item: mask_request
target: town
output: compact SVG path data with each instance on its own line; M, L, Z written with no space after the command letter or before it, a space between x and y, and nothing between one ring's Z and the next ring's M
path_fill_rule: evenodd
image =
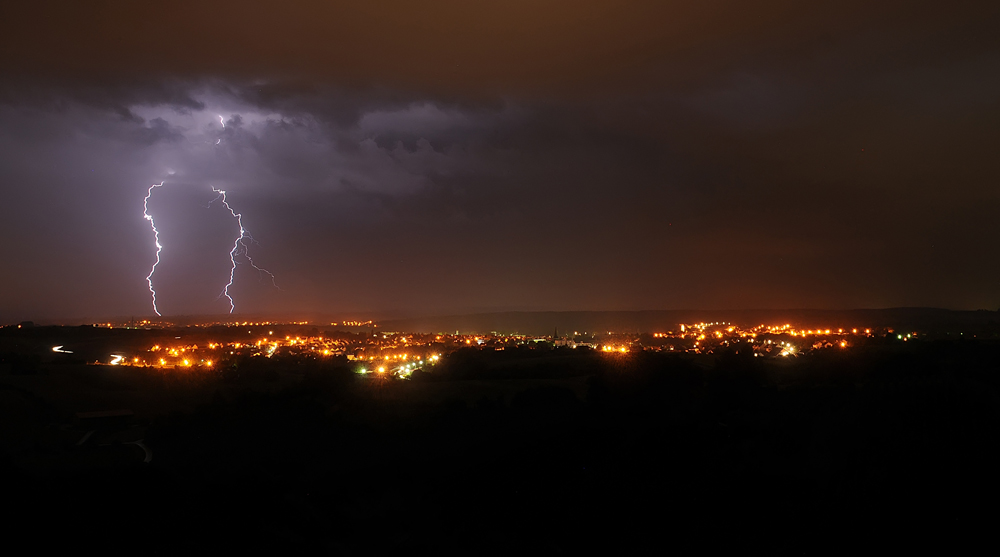
M589 332L554 333L541 336L493 332L485 334L441 333L411 333L379 330L375 322L349 322L358 332L333 324L321 328L304 321L287 323L274 322L214 323L198 327L168 328L141 327L145 331L160 333L156 342L145 348L112 351L87 363L168 369L215 368L237 358L265 358L284 357L296 359L342 358L352 363L358 374L381 373L405 378L417 370L423 370L435 365L444 357L460 349L475 349L485 351L523 350L591 350L617 357L637 352L669 352L692 355L711 355L728 350L750 350L756 358L794 358L816 351L849 349L888 335L905 342L922 337L918 332L897 333L891 328L851 327L803 329L788 324L745 327L727 322L679 324L675 330L651 333ZM117 325L105 322L102 327L121 330L140 328L133 324ZM56 351L72 350L72 345L60 345Z

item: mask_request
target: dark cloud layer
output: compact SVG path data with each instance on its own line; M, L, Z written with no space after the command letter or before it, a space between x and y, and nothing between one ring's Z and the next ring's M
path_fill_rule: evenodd
M229 278L229 250L240 227L210 201L221 188L258 242L250 247L256 262L276 273L278 290L245 264L237 266L234 296L239 311L419 312L442 313L488 309L830 308L920 305L968 308L998 307L1000 172L993 160L1000 144L1000 53L994 4L738 2L668 3L512 2L365 3L360 9L297 1L267 11L244 3L102 3L5 4L0 11L0 252L0 319L151 313L145 280L156 251L142 204L150 184L164 182L149 200L165 251L154 279L164 313L210 313L227 309L218 296Z

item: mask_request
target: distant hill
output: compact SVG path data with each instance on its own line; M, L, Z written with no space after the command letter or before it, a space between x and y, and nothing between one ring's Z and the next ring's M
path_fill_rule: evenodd
M659 310L637 311L516 311L437 316L405 317L371 314L352 317L361 320L375 319L379 330L436 333L442 332L483 333L495 332L534 335L550 335L556 330L560 335L577 332L601 333L606 332L638 333L676 331L681 323L726 322L744 326L789 324L802 328L868 328L891 327L901 330L953 332L1000 329L1000 311L960 311L936 308L888 308L883 309L825 310L804 309L790 310ZM310 313L293 316L282 316L259 314L164 316L161 321L181 327L217 323L248 322L306 322L311 327L327 327L335 322L343 329L343 315ZM121 324L129 322L132 317L118 317L113 319L93 320L75 319L54 321L36 321L35 325L75 325L111 321ZM363 326L353 328L361 330L370 328Z
M806 328L842 328L893 327L903 329L944 331L953 328L957 330L977 328L1000 322L1000 311L957 311L933 308L890 308L885 309L831 310L715 310L617 311L525 312L505 312L398 319L379 322L380 329L390 331L484 333L493 332L547 335L556 330L561 334L580 332L651 332L677 330L680 323L715 322L728 322L744 326L788 324Z

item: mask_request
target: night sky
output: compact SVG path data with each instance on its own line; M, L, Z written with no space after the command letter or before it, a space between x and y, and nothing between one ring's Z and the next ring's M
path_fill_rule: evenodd
M240 227L211 190L220 188L257 242L248 248L256 264L274 273L276 288L238 255L232 295L238 313L441 314L506 310L557 310L859 308L914 306L996 310L1000 297L1000 2L715 1L280 2L267 9L245 2L165 2L4 2L0 7L0 321L153 315L146 279L157 250L142 204L154 183L148 206L164 246L153 282L163 315L226 313L231 252Z

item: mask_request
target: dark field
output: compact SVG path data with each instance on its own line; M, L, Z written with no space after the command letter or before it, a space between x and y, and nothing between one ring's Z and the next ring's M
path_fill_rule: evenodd
M0 387L7 529L39 532L38 549L96 548L159 554L259 551L288 553L571 554L582 552L707 554L728 551L792 554L841 554L846 551L937 549L958 551L993 542L1000 428L1000 345L989 340L873 344L850 352L763 361L733 352L697 360L650 352L611 357L581 350L538 350L515 357L498 352L459 351L433 372L399 380L357 375L343 362L271 362L272 370L246 367L243 372L179 371L53 363L5 368ZM78 412L131 409L133 416L92 419L75 417Z

